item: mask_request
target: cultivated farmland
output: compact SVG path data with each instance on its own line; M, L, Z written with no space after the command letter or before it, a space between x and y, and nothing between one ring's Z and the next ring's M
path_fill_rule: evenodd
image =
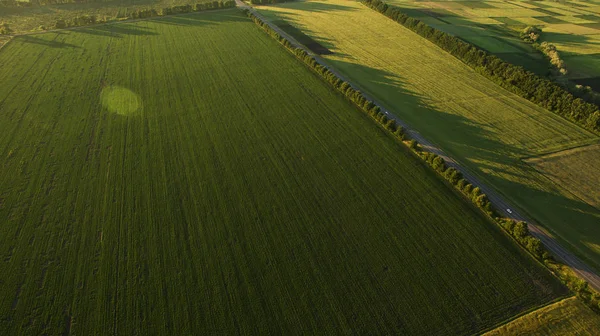
M520 40L518 33L527 26L538 26L543 28L542 39L556 46L565 62L568 70L568 78L579 84L592 86L596 91L600 91L600 1L505 1L501 0L483 1L430 1L390 0L390 4L403 8L407 15L417 18L436 28L459 37L497 55L507 61L521 65L532 71L541 74L546 74L548 62L543 59L542 55Z
M101 20L119 20L128 16L131 12L148 9L159 9L166 7L202 3L208 2L210 0L115 0L111 1L86 1L70 3L42 5L22 6L5 6L0 0L0 23L7 23L15 33L20 33L50 29L54 28L57 20L61 19L66 20L85 15L92 15Z
M428 41L382 15L355 2L333 0L291 3L259 8L266 15L293 24L329 49L334 54L322 56L326 61L379 100L397 115L472 171L483 181L507 196L535 219L552 230L553 235L596 266L600 265L600 250L591 247L600 245L600 211L551 181L521 159L597 142L598 137L531 103L502 89Z
M519 335L523 336L528 335L542 336L546 335L551 336L584 335L595 336L600 328L600 317L581 302L578 298L572 297L558 302L534 311L483 335L486 336L494 336L501 335L506 336Z
M543 173L543 174L590 204L600 209L600 191L598 187L600 184L600 145L589 145L546 155L540 157L530 158L525 161L530 164Z
M0 113L0 263L0 334L201 334L382 333L472 334L566 294L563 286L416 158L283 49L237 10L231 10L17 37L0 52L0 71Z

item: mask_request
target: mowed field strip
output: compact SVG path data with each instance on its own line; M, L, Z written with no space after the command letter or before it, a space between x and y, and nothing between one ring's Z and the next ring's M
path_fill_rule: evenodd
M0 334L191 334L288 334L292 333L471 334L490 328L511 317L567 294L554 277L444 183L438 176L327 85L237 10L231 10L17 38L0 51L0 63L14 66L0 68L0 78L11 84L0 86L0 264Z
M322 56L329 64L374 97L424 136L472 171L485 183L492 186L523 209L526 213L551 230L558 240L595 265L600 265L600 211L550 180L523 161L522 157L529 157L581 145L598 142L597 136L501 88L428 41L380 14L354 1L331 0L288 3L259 8L260 12L274 19L281 19L295 25L334 53Z
M587 335L591 336L596 335L600 327L600 317L583 303L575 297L562 300L527 314L506 324L501 326L494 330L484 334L484 336L510 336L515 335L548 336Z

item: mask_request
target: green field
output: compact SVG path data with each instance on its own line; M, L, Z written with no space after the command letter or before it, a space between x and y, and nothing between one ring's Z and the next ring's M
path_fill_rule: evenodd
M501 335L506 336L519 335L523 336L527 335L536 336L563 336L578 335L582 336L587 335L591 336L596 335L600 329L600 317L581 302L581 301L574 297L563 300L527 314L496 329L483 335L486 336L492 336Z
M0 23L8 23L15 33L22 33L32 31L36 31L54 28L58 19L70 19L74 17L86 15L95 15L98 19L115 20L126 17L128 13L139 10L154 8L157 9L170 6L203 3L210 0L111 0L109 1L100 1L47 5L33 5L29 7L5 7L0 3Z
M295 333L470 334L485 329L515 315L566 294L563 286L421 162L258 28L237 10L231 10L19 37L0 51L0 64L14 65L0 68L0 78L10 79L0 87L0 263L0 334L286 334Z
M542 40L556 45L569 70L568 78L579 84L592 86L596 91L600 91L600 16L600 0L582 1L550 1L490 0L464 1L460 0L440 1L390 0L389 3L404 9L408 15L419 19L436 28L459 37L512 63L520 65L541 75L547 74L548 64L540 53L536 52L527 44L520 40L518 33L527 26L538 26L543 28Z
M589 145L546 155L527 159L526 162L533 166L556 183L562 186L588 203L600 209L600 194L597 189L600 185L600 145Z
M259 8L264 14L293 24L327 47L334 54L323 56L326 61L381 102L424 136L471 170L485 183L492 186L546 227L564 244L598 267L600 263L600 229L600 211L553 182L526 163L521 159L597 142L598 137L563 119L499 87L441 49L395 22L356 2L333 0L290 3Z

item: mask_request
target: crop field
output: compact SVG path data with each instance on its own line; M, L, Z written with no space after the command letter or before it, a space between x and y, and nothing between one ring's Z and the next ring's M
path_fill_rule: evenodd
M594 264L600 266L600 250L590 246L600 246L600 211L553 182L521 159L597 142L598 137L531 103L504 90L428 41L380 14L356 2L333 0L290 3L260 7L262 13L275 19L282 19L296 26L332 51L331 55L322 56L327 62L380 101L388 108L427 138L477 175L485 183L492 186L549 229L557 239Z
M0 78L6 79L0 89L0 197L0 334L270 334L311 333L472 334L568 293L560 283L419 160L277 44L237 9L17 37L0 52L0 70Z
M114 0L94 2L47 5L33 5L30 7L6 7L0 3L0 23L8 23L15 33L21 33L54 28L55 24L58 19L70 19L74 17L86 15L94 15L98 18L110 20L117 20L124 17L129 13L134 11L153 8L157 9L170 6L203 3L211 0Z
M533 158L527 159L526 161L558 184L560 184L571 192L592 205L600 209L600 190L597 189L600 184L600 145L589 145Z
M400 7L409 15L419 19L443 31L455 35L512 63L521 65L530 70L542 75L547 72L548 66L541 54L534 52L530 46L519 39L518 34L525 26L535 25L543 28L542 39L556 46L565 62L569 73L569 78L579 84L591 86L600 92L600 6L600 0L584 1L524 1L514 0L470 1L435 1L391 0L387 2Z
M549 336L586 335L592 336L597 334L600 329L600 317L576 298L571 298L565 299L525 315L498 328L483 335L488 336L505 335L510 336L514 335Z

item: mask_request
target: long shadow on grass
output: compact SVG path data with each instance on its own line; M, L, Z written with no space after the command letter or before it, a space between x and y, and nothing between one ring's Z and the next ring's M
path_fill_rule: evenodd
M22 42L40 45L53 48L80 48L80 46L75 45L68 43L55 40L59 36L57 35L53 41L31 35L23 35L16 38Z
M389 72L339 60L328 60L329 64L340 71L363 90L384 104L390 111L413 127L427 139L436 143L450 156L469 165L469 170L476 174L485 183L506 194L510 200L523 207L534 220L542 224L552 221L555 225L561 225L563 234L568 233L571 242L575 242L577 250L597 267L600 260L600 253L588 247L588 243L600 245L600 210L574 197L568 197L555 185L519 159L527 154L526 150L498 140L498 131L489 124L480 124L463 116L449 113L432 106L427 98L407 89L406 84L398 75ZM536 180L546 182L547 190L542 190L536 186Z
M121 38L124 36L144 36L159 35L151 29L142 25L137 24L125 23L113 23L115 24L102 25L86 27L79 28L74 31L81 33L97 36L106 37L112 37Z
M352 7L336 4L324 2L308 1L291 1L293 2L288 2L274 5L270 5L276 7L288 8L292 8L296 10L300 10L319 13L320 12L348 11L355 11L356 9ZM265 8L260 8L261 11Z
M199 26L214 25L229 22L248 22L246 17L239 12L228 13L207 11L188 15L170 16L162 17L151 20L156 23L173 25L178 26Z
M583 35L563 33L557 32L542 32L541 38L543 41L547 41L551 43L560 43L565 45L578 46L589 46L591 45L595 46L600 45L600 42L594 41L590 39L587 35ZM559 51L560 53L560 46Z
M104 34L104 35L120 37L126 35L133 36L137 35L141 36L150 35L158 35L157 33L146 27L142 25L137 24L123 23L117 23L119 24L103 25L94 27L90 29L95 34L100 35Z
M317 54L335 54L341 57L348 57L348 55L340 52L339 50L333 50L335 47L333 39L318 35L293 17L299 16L298 14L292 13L277 13L273 15L269 13L269 8L261 9L262 14L268 13L267 16L271 16L270 19L272 23L279 27L284 31L295 39L300 43L306 45L303 40L298 34L305 35L317 42L321 46L325 48L328 52L323 53L317 52L308 47ZM285 27L286 25L292 28L295 31L291 31Z

